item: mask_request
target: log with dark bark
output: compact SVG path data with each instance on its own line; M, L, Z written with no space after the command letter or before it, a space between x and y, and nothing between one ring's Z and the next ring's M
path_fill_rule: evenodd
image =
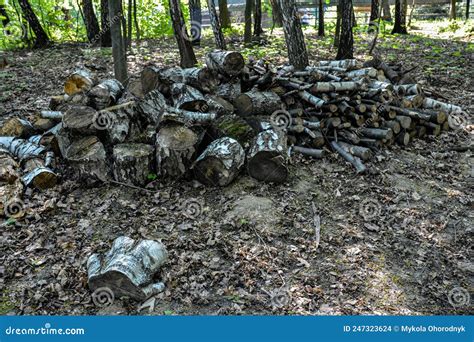
M196 160L192 167L196 179L203 184L210 186L225 186L231 183L239 173L245 161L245 151L238 141L228 137L223 137L212 142Z
M101 82L90 90L88 94L89 105L95 109L100 110L113 105L116 104L122 93L124 89L123 85L119 81L115 79L108 79Z
M209 108L205 99L202 93L198 90L190 86L183 83L174 83L171 88L171 95L173 100L173 104L176 108L185 110L190 111L203 112L207 112L208 108Z
M262 92L256 91L252 91L242 94L235 99L234 104L236 108L237 113L241 116L260 115L270 115L281 108L281 100L279 96L275 93L271 91Z
M288 176L288 169L287 167L288 157L287 138L283 131L270 129L259 133L256 138L254 143L250 149L247 158L247 168L249 175L258 180L269 182L280 183L284 182Z
M325 151L320 149L316 149L298 146L292 146L291 149L292 154L294 152L298 153L315 158L319 159L324 157L325 155Z
M114 146L113 151L113 171L114 179L119 182L132 184L138 186L143 186L148 182L148 177L154 170L153 166L155 157L154 152L154 146L143 144L119 144Z
M218 50L211 52L206 55L206 64L208 68L212 70L232 77L237 75L241 73L245 65L243 57L239 52L233 51L221 51Z
M228 101L221 97L214 95L209 95L205 98L207 99L207 103L209 107L209 112L215 113L219 116L226 115L231 115L234 111L235 109L233 105Z
M70 146L67 149L65 157L69 164L74 168L81 178L88 182L93 182L97 180L104 181L108 181L110 178L110 171L107 160L105 148L96 136L88 136L72 142Z
M201 140L201 136L186 126L175 124L164 126L158 131L155 144L156 148L156 162L157 174L162 177L178 178L184 176L188 171L192 164L197 152L198 146Z

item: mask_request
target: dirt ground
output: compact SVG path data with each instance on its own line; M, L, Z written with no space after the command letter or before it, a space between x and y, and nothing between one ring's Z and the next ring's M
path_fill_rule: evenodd
M88 188L76 181L68 168L58 168L62 183L52 190L44 192L28 191L25 196L26 219L1 225L0 254L0 314L150 314L149 310L139 312L140 303L117 298L111 307L101 308L94 305L87 287L86 260L91 253L108 249L115 238L122 235L138 238L159 239L166 245L170 255L169 261L158 276L166 285L166 290L158 296L151 314L163 315L184 314L398 314L474 314L468 295L473 294L474 266L472 261L473 233L473 158L471 150L457 151L456 147L472 144L472 135L463 130L443 132L440 137L414 141L406 148L393 146L381 152L367 164L370 172L358 177L349 165L333 154L322 161L293 157L289 181L281 185L259 183L245 174L227 188L207 188L193 181L170 183L152 182L146 191L108 184ZM46 50L6 52L10 67L0 71L0 115L2 119L12 115L26 116L47 107L50 96L60 94L65 77L75 68L86 66L102 77L113 75L110 49L90 48L84 44L61 44ZM472 38L456 39L430 31L430 36L421 36L420 32L428 32L420 22L418 30L408 37L380 36L377 50L386 60L402 62L406 68L418 67L411 72L417 81L473 115L474 109L474 48ZM147 62L174 65L178 59L174 39L141 42L129 56L130 71L137 74ZM264 46L242 50L246 55L263 54L276 64L284 55L284 42L280 30ZM307 38L311 61L332 58L335 54L330 38L319 38L309 29ZM361 34L356 37L357 58L366 59L367 39ZM209 33L203 47L196 50L199 61L212 46ZM316 217L320 218L321 233L319 247L314 228ZM235 49L242 49L241 42L234 38ZM311 212L314 203L316 215Z

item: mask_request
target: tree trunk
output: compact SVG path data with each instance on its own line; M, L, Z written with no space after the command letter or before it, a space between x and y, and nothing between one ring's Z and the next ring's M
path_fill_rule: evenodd
M370 17L370 21L369 25L373 25L373 22L377 20L379 15L380 0L371 0L371 6Z
M86 28L87 34L88 39L90 43L94 45L99 43L99 39L100 30L97 18L94 9L93 5L92 0L83 0L83 4L84 20Z
M245 10L244 17L245 22L244 27L244 43L247 44L251 43L252 37L252 17L251 19L252 14L252 10L253 0L246 0Z
M108 0L101 0L100 6L101 6L101 44L102 47L111 47L112 45L111 35L110 28L109 11L108 4Z
M308 66L309 62L303 33L301 27L301 23L298 17L295 2L294 0L278 0L283 19L283 23L286 42L288 47L288 56L290 64L294 66L297 70L301 70Z
M170 12L171 17L173 26L174 34L177 41L178 47L180 54L180 63L181 67L185 68L189 68L195 66L197 62L191 42L191 39L188 34L186 28L182 11L181 12L180 1L178 0L169 0Z
M318 5L318 36L322 36L321 37L325 35L324 24L324 0L319 0Z
M336 7L336 13L337 11L336 18L336 23L334 40L333 45L334 47L338 47L340 38L341 24L341 6L339 3Z
M137 13L137 5L136 0L133 0L133 18L135 27L137 44L138 44L141 36Z
M272 14L273 26L278 27L282 27L283 25L283 20L281 10L278 1L280 0L270 0L270 2L272 9Z
M202 29L202 22L201 1L199 0L189 0L189 8L191 24L190 25L190 31L192 40L192 44L199 46L200 44L202 33L201 35Z
M467 20L469 19L470 11L470 5L471 1L470 0L466 0L466 10L465 19Z
M456 0L451 0L450 3L450 19L455 20L456 18Z
M123 15L121 1L109 1L109 16L111 19L111 26L112 48L114 64L114 70L115 78L121 82L122 84L126 85L128 79L127 66L127 61L121 27Z
M353 46L352 17L353 11L352 4L352 0L341 0L341 29L340 38L338 46L338 52L336 58L337 60L348 59L353 59Z
M388 21L392 22L392 18L390 8L389 0L379 0L381 1L382 11L382 19Z
M24 16L28 22L36 37L34 45L35 48L42 48L47 46L51 43L46 33L41 25L30 4L28 0L18 0Z
M255 36L259 36L263 33L262 24L262 5L261 0L255 0L255 4L254 23L254 34Z
M133 4L133 0L128 0L128 12L127 25L128 23L127 32L127 49L130 50L132 46L132 20Z
M221 25L221 27L225 29L230 28L231 28L231 24L230 15L228 8L227 0L218 0L219 12L219 17Z
M215 7L214 0L209 0L208 3L210 19L215 39L216 45L220 50L226 50L226 46L224 37L222 31L218 16L217 17L217 12Z
M395 5L395 21L394 26L392 32L392 34L407 34L406 23L406 22L407 0L396 0Z

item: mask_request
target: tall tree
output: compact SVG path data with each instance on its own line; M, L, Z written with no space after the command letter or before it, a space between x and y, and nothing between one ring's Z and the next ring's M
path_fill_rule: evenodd
M97 18L94 9L93 5L92 0L82 0L82 5L83 9L85 26L86 26L87 35L89 42L95 45L99 43L99 39L100 30Z
M337 60L346 59L352 59L353 57L353 8L351 0L340 0L341 22L341 29L339 41L338 46L338 50L336 58Z
M255 4L254 21L254 34L255 36L259 36L264 32L262 26L262 4L261 0L255 0Z
M219 12L220 23L222 28L227 29L227 28L231 28L231 24L230 13L228 9L228 5L227 0L218 0Z
M127 21L128 26L127 29L128 34L127 35L127 42L126 40L127 45L127 49L129 49L130 50L132 46L132 34L133 14L133 0L128 0L128 10L127 12L128 16Z
M191 40L187 32L182 11L181 12L180 1L178 0L169 0L170 13L175 37L176 38L179 51L180 55L180 63L181 67L185 68L189 68L195 66L197 62L191 42Z
M110 28L109 13L108 4L108 0L101 0L100 4L101 14L101 33L100 31L101 45L103 47L111 47L112 45Z
M470 0L466 0L466 10L465 19L468 20L470 15Z
M210 16L210 20L214 35L217 48L222 50L226 50L226 46L225 41L217 13L214 1L213 0L209 0L208 3L209 12Z
M283 21L281 11L278 2L280 0L270 0L270 2L272 10L272 14L273 26L276 27L282 27L283 25Z
M247 44L251 43L252 39L252 8L253 0L246 0L246 2L244 16L245 23L244 24L244 43Z
M407 4L407 0L396 0L395 3L395 19L394 26L392 32L392 34L407 34L406 22Z
M115 78L124 84L126 84L128 80L127 63L124 42L122 35L122 31L121 27L123 14L122 3L121 1L112 1L114 0L108 2L108 6L109 10L111 27L112 47L112 51L114 63L114 70Z
M370 17L370 21L369 25L373 25L374 22L378 19L380 3L379 0L371 0L371 6Z
M456 0L451 0L450 3L450 19L455 20L456 18Z
M279 5L282 16L285 38L288 49L288 56L290 64L294 66L298 70L304 69L309 63L307 51L303 33L295 4L295 0L278 0Z
M323 1L325 0L319 0L318 5L318 36L322 36L321 37L325 35L324 20L324 5Z
M201 38L202 32L202 15L201 4L200 0L189 0L188 5L189 3L189 8L191 23L190 31L193 45L200 45Z
M49 38L41 25L28 0L18 0L19 3L22 10L23 14L35 35L35 39L34 48L42 48L48 46L50 42Z
M333 45L334 47L338 47L340 38L341 24L341 4L339 1L336 7L336 23L334 40Z
M381 4L383 11L382 19L388 21L392 22L392 18L390 9L389 0L381 0Z
M138 44L141 36L137 13L137 4L136 0L133 0L133 17L135 28L136 34L136 38Z

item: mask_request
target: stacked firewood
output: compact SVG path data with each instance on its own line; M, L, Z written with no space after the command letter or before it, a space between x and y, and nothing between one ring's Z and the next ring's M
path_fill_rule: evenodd
M147 66L138 79L130 80L126 88L116 79L97 80L87 69L77 70L66 78L63 95L51 97L49 109L37 113L30 121L15 117L5 121L0 130L0 175L2 203L22 193L24 185L45 189L55 185L57 178L52 168L56 156L60 156L85 180L110 181L142 186L152 178L167 179L194 178L206 185L223 186L230 184L245 166L249 175L259 180L282 183L288 178L288 162L291 154L297 153L321 159L327 151L335 151L352 164L359 173L366 170L364 163L381 147L396 144L407 145L412 139L440 133L449 128L449 116L460 112L462 108L428 97L417 83L407 82L400 67L374 60L362 65L357 60L322 61L303 70L295 70L291 65L275 66L264 60L250 60L246 63L240 53L231 51L213 51L206 56L206 66L190 68Z

